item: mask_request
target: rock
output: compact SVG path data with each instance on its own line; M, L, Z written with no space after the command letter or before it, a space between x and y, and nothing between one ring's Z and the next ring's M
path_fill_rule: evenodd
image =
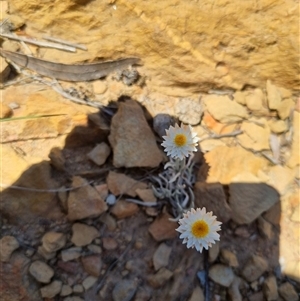
M172 248L168 246L164 243L161 243L158 247L154 253L153 258L153 263L155 271L158 271L160 268L169 266L168 265L169 259L172 249Z
M225 223L229 221L232 215L232 211L227 203L226 196L222 185L218 183L211 184L200 182L196 182L194 187L195 203L196 207L201 207L199 208L205 207L209 213L211 210L217 217L219 222Z
M80 247L85 246L89 244L96 238L100 236L99 232L95 227L80 223L74 223L72 227L72 232L73 232L71 240L74 245L75 243L75 246Z
M267 80L266 89L267 90L268 102L269 108L272 110L277 110L281 102L281 96L280 92L276 86L269 80Z
M90 289L97 281L98 279L97 277L89 276L83 280L82 284L85 290L86 291Z
M103 244L103 248L106 250L113 250L117 249L118 245L117 241L113 238L107 237L103 237L102 240Z
M126 100L126 102L120 103L118 111L112 119L111 130L109 137L109 141L113 149L113 163L115 167L156 167L163 161L163 156L156 143L155 137L148 124L141 108L135 101L130 100Z
M11 70L10 66L3 57L0 57L0 82L2 83L6 82L11 72ZM0 116L4 114L3 113L0 115ZM0 117L0 118L4 118L5 117Z
M52 232L48 232L43 236L42 241L44 250L45 250L50 253L53 252L55 252L61 249L65 246L66 242L66 235L62 233L54 232L50 231Z
M231 251L226 249L222 249L221 252L221 262L231 267L236 268L239 266L238 258L237 257L235 253L231 252Z
M175 238L177 236L177 232L174 230L179 227L178 226L175 222L168 220L173 217L171 216L167 213L163 213L155 219L155 220L150 226L148 229L151 235L155 240L159 242L162 241Z
M241 127L241 131L243 131L243 134L237 136L237 138L239 142L243 147L247 149L251 149L255 151L269 150L270 149L269 142L270 130L268 126L267 122L262 119L258 119L260 120L256 121L264 125L260 126L254 123L247 122L243 122L243 123Z
M272 120L269 124L270 129L273 133L280 134L285 132L288 131L288 127L286 122L282 120Z
M82 257L81 260L84 269L88 274L92 276L99 277L100 275L101 270L102 266L102 261L100 256L98 255L90 255L88 256Z
M72 289L69 285L63 284L61 289L60 296L64 297L70 295L72 293Z
M267 183L272 186L282 195L284 195L293 183L295 175L294 171L287 167L284 167L280 165L270 167L268 174L269 178L269 179Z
M263 292L261 291L254 293L249 297L249 301L265 301L263 294Z
M137 282L133 280L122 280L118 282L113 289L112 294L113 301L128 301L132 300L136 292L137 288Z
M12 236L5 236L0 239L0 258L1 262L8 262L10 258L12 253L17 249L19 248L19 244L17 240Z
M147 278L149 283L152 287L157 289L158 288L164 286L169 279L173 276L173 272L164 267L160 269L156 274L148 276L148 278Z
M230 100L228 96L208 95L202 98L208 111L215 119L221 122L226 123L241 121L242 119L246 119L248 118L248 114L246 108L241 105L235 102Z
M62 151L59 147L56 147L52 148L48 156L49 157L51 161L51 165L53 165L57 170L61 171L65 171L65 163L66 161Z
M66 298L65 297L63 301L85 301L85 300L77 296L70 296Z
M279 195L276 190L269 186L263 183L252 184L248 183L233 183L229 185L229 205L232 210L232 217L233 221L239 224L249 224L257 218L264 212L271 208L275 204L279 201Z
M108 187L106 183L102 184L94 186L94 187L100 195L103 201L104 200L107 198L108 194ZM102 213L101 217L103 215Z
M253 111L256 112L254 111L260 112L258 111L263 111L263 106L265 98L264 94L261 89L254 89L254 90L246 94L245 99L246 104L249 110Z
M216 241L215 244L211 245L213 246L209 248L208 253L208 259L210 263L213 263L217 258L219 254L220 249L220 245L219 241Z
M104 142L103 142L99 144L92 150L92 151L87 154L88 158L96 164L100 166L104 164L106 161L111 152L111 150L109 146Z
M278 298L278 292L277 288L276 277L272 275L271 275L264 281L263 286L263 292L265 297L267 301L271 301L279 299Z
M35 261L30 265L29 270L30 274L39 282L44 283L49 283L54 274L54 272L52 268L45 263L39 260L38 260L36 261Z
M299 300L298 294L297 293L295 289L290 283L286 282L280 285L278 290L281 297L284 298L285 301L295 301Z
M278 114L280 118L280 119L284 120L288 118L291 114L292 111L295 106L295 102L290 98L286 99L284 99L279 105L277 109Z
M137 196L142 200L145 202L153 202L153 203L157 202L157 199L154 194L152 189L143 189L137 188L139 189L136 189Z
M45 286L40 289L42 297L45 298L49 298L49 299L53 298L61 292L62 284L62 282L57 280L55 280L49 284Z
M253 255L247 262L242 271L242 274L245 279L249 282L252 282L258 279L268 268L268 262L263 258L257 255Z
M100 216L99 220L107 226L108 230L113 231L116 229L117 225L115 218L108 213L105 213Z
M199 98L197 99L186 98L182 98L180 99L179 99L175 107L175 115L178 116L179 120L186 124L195 125L200 123L203 112L203 110L201 102Z
M257 221L258 231L259 229L260 234L264 237L269 239L270 240L272 239L274 235L272 227L272 224L267 221L261 216L260 216Z
M100 246L92 244L91 244L87 246L88 249L91 253L96 254L101 254L102 252L102 250Z
M282 87L278 87L278 89L282 98L282 99L291 98L292 96L292 91L284 88Z
M100 80L96 80L92 82L93 90L95 94L103 94L107 89L107 85L106 81Z
M76 187L83 186L75 190L70 191L68 199L68 219L72 221L86 218L90 218L97 217L108 209L107 205L96 190L92 186L88 185L87 181L80 177L76 176L73 178L72 187Z
M222 264L215 264L209 268L209 277L215 282L225 287L229 287L233 281L234 279L234 274L231 268Z
M245 150L243 148L237 147L219 146L204 155L205 159L207 163L210 167L209 172L207 179L207 183L215 183L219 182L224 185L228 185L232 180L234 178L238 175L245 175L249 173L255 175L261 170L268 166L268 162L265 160L256 156L252 153ZM242 176L239 178L239 182L247 182L247 180L244 181Z
M11 117L13 114L13 112L11 108L7 105L1 102L0 105L0 119L7 118ZM1 74L0 76L0 83L1 81ZM2 57L0 58L1 60L2 58Z
M116 196L112 194L108 194L108 195L105 200L106 203L111 206L114 205L116 205L114 204L118 201L117 200Z
M73 260L79 258L81 255L82 248L80 247L74 247L66 249L61 252L62 260L65 262Z
M196 286L193 291L193 292L191 296L188 300L189 301L204 301L205 299L202 289L198 286Z
M79 284L77 284L73 286L73 293L78 294L85 292L84 291L83 285Z
M279 226L281 215L281 206L280 202L279 202L274 205L268 210L263 214L263 218L274 226L276 227L280 227Z
M158 114L153 117L153 127L154 131L158 134L159 137L165 136L166 134L166 130L172 125L173 127L175 123L173 118L168 114Z
M134 197L137 195L136 190L139 189L145 189L148 187L145 183L137 181L129 177L124 174L117 173L112 171L110 171L108 175L107 180L108 189L116 196L126 194L132 197Z
M300 204L298 204L294 209L290 219L291 219L291 221L298 223L300 223Z
M242 301L242 295L241 295L239 287L240 287L241 279L239 277L235 276L233 281L228 289L228 293L231 301Z
M111 213L119 219L120 219L132 216L133 215L139 211L139 207L136 204L128 202L124 200L119 200L112 208Z
M38 249L38 254L40 254L44 259L49 260L55 258L56 254L56 252L47 252L44 248L43 246L39 246Z
M298 165L300 165L300 155L299 157L300 149L300 131L299 127L300 121L300 112L294 111L293 116L293 130L292 145L291 154L287 162L287 166L291 168L293 168Z

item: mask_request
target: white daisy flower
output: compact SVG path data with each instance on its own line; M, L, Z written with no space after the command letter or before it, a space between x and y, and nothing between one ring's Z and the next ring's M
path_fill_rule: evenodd
M192 152L196 151L196 147L199 140L196 133L192 132L192 129L190 125L184 125L182 124L180 128L176 123L174 128L172 125L166 132L166 136L163 137L165 141L161 144L165 148L165 152L167 152L167 155L175 158L179 158L181 161L184 157L188 157Z
M221 229L220 225L223 223L218 222L212 212L207 212L205 207L201 209L197 208L196 210L192 208L191 210L183 214L183 218L179 220L180 226L175 230L181 233L180 238L183 239L183 244L187 243L187 248L195 247L197 251L202 252L204 247L207 251L210 246L220 239L220 235L216 232Z

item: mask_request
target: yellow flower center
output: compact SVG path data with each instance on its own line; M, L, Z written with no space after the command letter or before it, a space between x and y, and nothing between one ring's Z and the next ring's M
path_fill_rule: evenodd
M207 236L209 232L209 227L207 223L203 220L196 220L198 221L194 222L191 228L191 231L194 237L195 236L197 238L202 238Z
M183 134L177 134L174 139L174 143L175 143L177 147L181 147L185 145L187 140L186 136Z

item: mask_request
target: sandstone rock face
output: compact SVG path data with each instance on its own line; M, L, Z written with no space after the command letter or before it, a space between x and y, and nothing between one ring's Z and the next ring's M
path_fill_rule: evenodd
M118 111L113 117L111 127L111 133L109 137L109 141L113 149L113 163L115 167L155 167L159 165L163 158L163 156L156 143L155 137L148 124L141 108L137 103L131 100L128 100L124 103L120 103Z
M201 5L195 1L161 1L157 3L136 0L130 1L121 0L116 3L107 1L53 1L47 0L34 5L30 1L12 0L10 4L10 15L16 15L26 23L28 33L41 34L51 30L52 36L80 43L85 44L89 51L80 51L76 54L45 49L43 55L45 59L69 63L103 57L107 59L134 56L142 58L144 65L143 70L147 75L152 90L167 89L169 94L177 95L191 93L216 87L229 87L239 89L246 85L265 87L265 82L268 78L276 85L292 89L299 88L298 70L299 66L298 52L299 42L297 38L299 33L297 4L293 0L279 1L266 0L257 2L236 0L230 1L220 0L213 3L209 0L201 0ZM283 27L283 22L289 25Z

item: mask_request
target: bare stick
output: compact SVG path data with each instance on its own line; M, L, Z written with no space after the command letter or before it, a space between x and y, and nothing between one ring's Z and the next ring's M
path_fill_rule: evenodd
M44 39L54 42L62 44L73 47L83 50L87 51L87 47L81 44L74 43L62 40L62 39L55 38L47 36L43 36Z
M63 50L71 52L76 52L76 48L74 47L63 45L62 45L55 43L39 41L31 39L24 37L16 37L12 34L10 34L0 33L0 36L15 40L24 42L43 47L53 48Z
M205 140L210 139L218 139L226 137L233 137L239 135L243 133L243 131L239 130L235 131L234 131L230 133L224 134L219 134L221 135L215 134L210 134L209 136L202 139L201 139L200 143Z

